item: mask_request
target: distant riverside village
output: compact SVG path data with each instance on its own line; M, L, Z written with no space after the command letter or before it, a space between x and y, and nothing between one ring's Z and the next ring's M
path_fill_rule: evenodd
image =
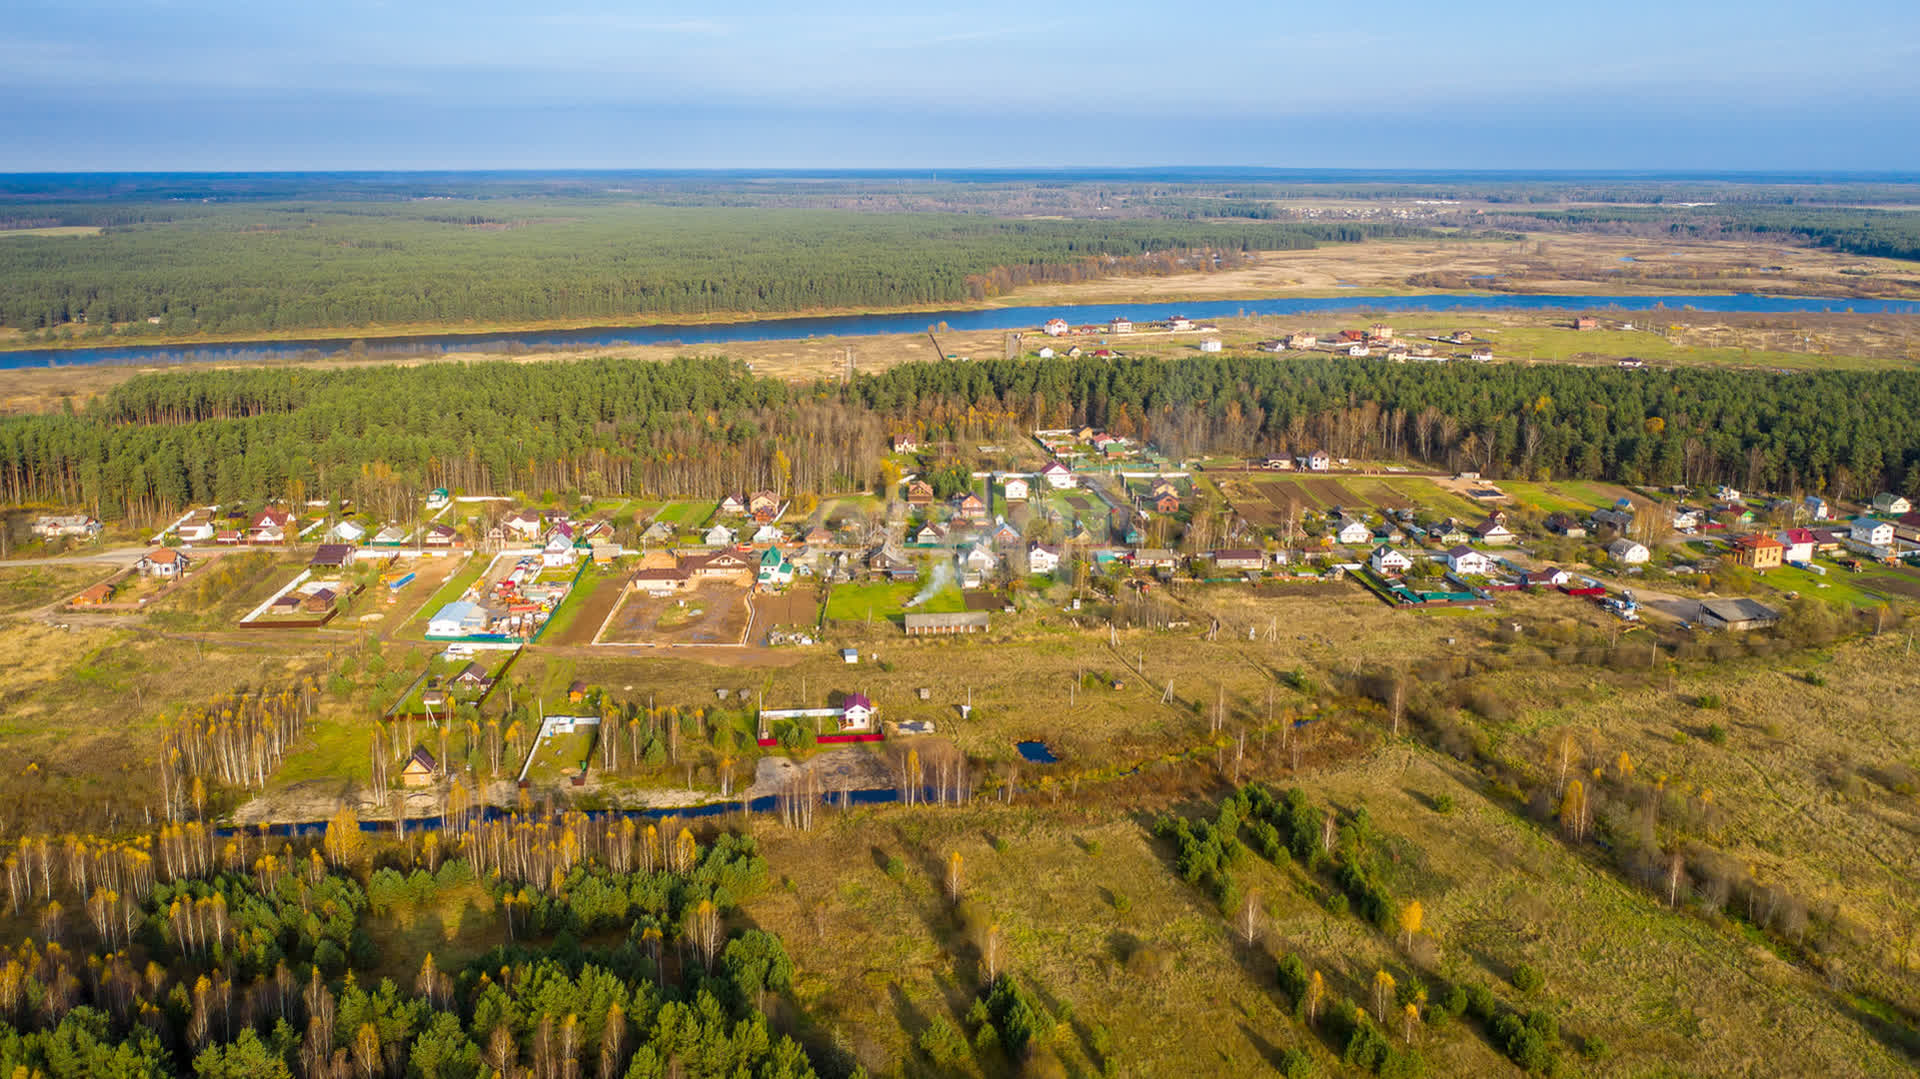
M1255 349L1268 352L1317 353L1332 356L1379 359L1384 362L1442 364L1457 361L1491 363L1496 359L1494 342L1468 329L1410 339L1397 334L1393 326L1375 322L1363 329L1353 328L1328 331L1297 331L1253 344ZM1159 322L1136 322L1123 314L1104 323L1073 325L1058 317L1045 321L1038 330L1049 342L1032 351L1040 358L1066 357L1117 358L1124 355L1114 338L1195 334L1201 337L1195 346L1203 354L1223 351L1217 327L1201 325L1181 315ZM1570 319L1566 326L1581 332L1601 328L1597 317L1581 314ZM1628 357L1617 362L1623 368L1641 368L1642 361ZM1097 339L1092 348L1073 342L1081 338ZM1632 331L1633 323L1622 323L1616 328Z

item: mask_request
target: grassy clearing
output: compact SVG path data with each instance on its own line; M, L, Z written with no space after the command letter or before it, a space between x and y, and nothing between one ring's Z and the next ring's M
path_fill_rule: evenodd
M47 566L7 568L0 565L0 615L16 613L35 609L68 599L87 586L111 576L116 571L106 566Z
M1325 885L1293 865L1273 866L1252 857L1236 875L1256 892L1262 923L1250 948L1211 899L1174 876L1169 849L1149 835L1147 813L1032 805L946 810L875 809L830 817L810 835L760 829L781 888L747 907L754 923L779 932L800 959L799 998L877 1074L910 1074L926 1065L912 1041L937 1016L963 1030L968 999L983 979L981 956L987 925L999 926L1005 967L1053 1010L1070 1004L1073 1018L1047 1047L1074 1073L1097 1073L1096 1026L1107 1029L1122 1075L1266 1075L1281 1048L1313 1054L1324 1074L1341 1074L1335 1049L1297 1020L1273 981L1274 957L1292 951L1324 975L1337 996L1364 999L1377 969L1409 982L1483 984L1510 1006L1544 1006L1560 1018L1575 1069L1597 1075L1744 1075L1776 1058L1849 1077L1898 1071L1901 1065L1817 980L1686 915L1673 914L1482 795L1451 762L1405 747L1357 764L1310 773L1301 782L1316 804L1368 808L1394 855L1389 887L1426 907L1426 934L1413 950L1351 915L1329 912ZM1510 1066L1471 1021L1416 1034L1434 1074L1508 1074ZM965 900L957 909L942 896L943 867L956 851L962 858ZM1528 998L1506 980L1521 961L1545 972L1545 988ZM1577 1048L1596 1035L1614 1048L1603 1064L1580 1062ZM998 1074L990 1053L964 1063L961 1074ZM1456 806L1444 818L1431 807L1442 793Z

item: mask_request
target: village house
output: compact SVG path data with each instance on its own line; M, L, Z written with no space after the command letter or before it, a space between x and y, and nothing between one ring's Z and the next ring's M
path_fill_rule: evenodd
M948 538L949 530L946 524L939 522L928 522L912 534L912 542L922 545L931 546L942 544Z
M1810 563L1814 557L1816 542L1813 532L1803 528L1793 528L1778 533L1776 538L1784 547L1783 559L1789 563Z
M459 536L454 528L443 524L436 523L427 525L422 545L429 548L449 548L459 545Z
M996 518L994 524L988 531L986 537L987 541L997 546L1008 547L1018 545L1023 538L1019 530L1002 518Z
M1056 461L1050 463L1041 470L1040 476L1054 489L1066 489L1074 487L1076 483L1073 473L1064 465Z
M1264 470L1277 471L1291 471L1294 466L1293 458L1281 456L1268 456L1262 460L1261 466Z
M1203 353L1220 353L1223 349L1223 342L1219 339L1210 337L1200 341L1198 345L1199 351Z
M1671 512L1670 524L1676 531L1684 533L1692 533L1698 531L1706 521L1700 509L1682 506L1674 508Z
M917 452L920 446L915 436L908 434L895 434L891 440L892 450L897 453L908 453Z
M1049 359L1054 358L1057 354L1055 350L1050 346L1043 346L1037 351L1036 356L1042 359Z
M178 525L175 532L181 542L189 544L209 542L215 538L216 530L211 518L202 514L197 513Z
M102 525L98 520L84 514L76 515L39 516L29 528L35 537L46 538L68 537L73 538L91 538L101 533Z
M1332 460L1330 455L1324 450L1316 450L1302 456L1298 459L1299 467L1308 471L1324 472L1330 469Z
M1639 565L1647 563L1650 558L1650 551L1644 545L1622 537L1609 543L1606 549L1611 559L1624 565Z
M1573 329L1580 331L1588 331L1596 329L1598 324L1597 319L1591 316L1577 316L1573 322Z
M1070 332L1070 327L1067 321L1062 318L1055 317L1047 320L1043 325L1043 332L1050 336L1064 336Z
M1181 507L1181 502L1178 494L1170 490L1163 490L1152 496L1152 506L1155 511L1161 514L1166 515L1177 513Z
M1462 544L1449 549L1446 553L1447 564L1450 571L1460 576L1487 576L1493 571L1494 565L1492 558L1483 552Z
M1061 556L1058 548L1033 542L1027 548L1027 562L1029 574L1048 575L1056 572L1060 564Z
M1828 501L1818 495L1808 495L1803 500L1803 504L1810 519L1816 522L1827 521L1830 517L1831 512Z
M1565 512L1555 512L1547 517L1544 523L1549 532L1572 539L1584 538L1587 534L1587 529L1578 519Z
M1911 512L1913 508L1911 501L1907 497L1894 493L1882 492L1875 495L1872 504L1873 511L1876 515L1897 516Z
M1167 323L1169 330L1178 331L1184 331L1191 330L1194 324L1192 320L1183 315L1174 315Z
M1474 527L1473 534L1478 541L1490 545L1505 545L1513 542L1515 535L1507 528L1505 514L1496 512Z
M366 529L356 522L349 520L343 520L334 524L326 533L326 542L349 544L356 544L362 541L367 535Z
M542 564L549 568L564 568L573 565L576 556L575 541L572 528L564 523L560 523L550 532L541 551Z
M381 529L372 537L371 544L377 546L393 547L404 546L412 537L411 531L403 525L395 524L389 524Z
M443 487L433 489L426 498L425 506L428 511L436 511L446 508L451 502L451 495L448 489Z
M1631 508L1609 508L1597 509L1592 515L1593 524L1599 528L1607 528L1623 532L1631 526L1635 515Z
M744 496L736 494L728 494L719 501L717 508L717 514L735 516L745 514L747 502Z
M695 581L711 580L738 585L744 587L752 583L755 573L755 564L747 555L732 549L724 549L715 552L687 556L681 560L681 565Z
M1336 542L1346 545L1356 545L1368 543L1372 540L1372 531L1363 520L1356 517L1346 521L1336 534Z
M501 523L502 527L516 538L524 540L536 538L545 526L545 519L539 512L532 510L518 510L504 518Z
M1868 517L1856 517L1849 522L1849 539L1876 548L1890 548L1894 541L1894 529L1892 523Z
M1346 356L1357 358L1363 358L1370 355L1370 347L1363 342L1355 342L1344 346L1343 350Z
M356 548L346 544L323 544L317 547L309 563L311 567L318 569L342 569L352 564L356 557Z
M976 524L986 524L989 518L987 506L975 493L969 492L954 499L952 506L955 517Z
M1209 559L1216 570L1251 571L1262 571L1265 567L1266 561L1264 552L1254 549L1221 549L1210 552Z
M921 506L929 506L934 500L934 490L931 484L924 480L914 479L907 484L907 500L910 505Z
M1520 583L1526 588L1545 587L1555 587L1567 583L1572 575L1563 569L1555 567L1545 567L1540 569L1524 571L1520 576Z
M272 508L267 508L253 518L246 534L246 542L250 544L272 545L283 544L288 541L287 528L292 518L286 511Z
M1284 344L1287 349L1299 351L1311 350L1317 347L1318 339L1316 335L1305 333L1291 333L1284 338Z
M1134 323L1124 315L1115 317L1111 322L1109 328L1110 332L1116 334L1131 333L1134 329Z
M680 565L643 567L635 571L629 582L629 588L657 597L684 590L691 584L691 574Z
M1780 541L1764 533L1750 533L1733 538L1731 543L1730 560L1734 563L1759 572L1782 566L1786 548Z
M774 520L778 515L780 507L779 495L770 490L760 490L752 493L748 498L747 507L749 513L756 521L765 522Z
M1895 538L1920 545L1920 510L1901 515L1892 522Z
M1474 339L1474 332L1463 329L1455 331L1446 338L1451 342L1457 344L1470 344Z
M433 784L438 768L435 758L423 747L416 747L401 770L400 777L403 786L409 788L421 788Z
M967 546L957 554L956 561L964 588L979 587L999 566L999 558L990 547L981 542Z
M1468 354L1471 361L1482 363L1488 363L1492 362L1494 358L1494 354L1491 348L1479 347L1474 349Z
M1028 500L1030 493L1030 487L1029 480L1023 476L1007 476L1002 479L1002 494L1004 499L1010 502Z
M1404 553L1388 546L1382 545L1374 549L1369 559L1369 564L1375 573L1385 576L1396 576L1406 573L1411 567L1411 559Z
M724 525L716 524L703 535L703 543L708 546L730 546L736 542L737 534L735 530Z
M1390 340L1394 338L1396 332L1392 326L1380 323L1374 323L1369 326L1368 333L1369 337L1382 340Z
M763 588L783 587L792 583L795 572L793 564L788 561L778 547L770 547L764 552L759 561L756 583Z
M770 522L760 525L751 535L749 541L752 545L759 546L777 544L782 541L784 533L776 525Z
M876 547L867 557L866 562L869 571L897 582L918 580L918 569L900 548L889 542Z

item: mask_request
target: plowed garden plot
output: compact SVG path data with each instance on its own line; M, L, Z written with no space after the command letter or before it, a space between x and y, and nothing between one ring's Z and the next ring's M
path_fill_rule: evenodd
M819 618L819 608L815 592L809 587L775 595L755 595L750 600L753 610L753 624L756 635L761 635L776 626L795 627L811 627L817 625Z

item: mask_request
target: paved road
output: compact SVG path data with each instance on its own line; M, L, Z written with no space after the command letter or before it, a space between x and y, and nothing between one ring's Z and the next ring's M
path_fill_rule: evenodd
M122 566L131 566L151 548L146 546L139 546L86 552L48 557L0 561L0 568L93 564L110 564Z

